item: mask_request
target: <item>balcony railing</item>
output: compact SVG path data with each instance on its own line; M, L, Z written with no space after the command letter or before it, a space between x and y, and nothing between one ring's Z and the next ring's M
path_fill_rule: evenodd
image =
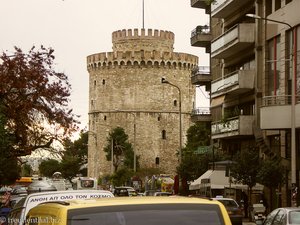
M292 99L291 95L278 95L276 96L267 96L263 97L262 102L262 107L272 106L285 105L290 105L292 100ZM300 101L300 96L294 96L296 97L296 101L294 102L299 103Z
M282 95L278 96L266 96L262 98L262 105L260 109L260 125L261 129L290 129L291 127L291 122L292 124L291 117L292 110L291 103L292 99L290 95ZM296 128L300 128L300 95L296 96L295 115L295 124Z
M208 47L208 45L210 45L212 38L211 32L210 30L210 26L205 25L203 26L199 25L201 26L197 26L191 33L191 44L192 46L201 47Z
M197 107L196 109L195 107L192 111L192 115L209 115L211 114L210 109L209 107Z
M192 111L191 116L191 120L194 122L200 121L203 122L211 122L212 119L210 109L209 107L197 107L199 108L194 108Z
M254 120L254 116L252 115L241 115L239 116L227 119L226 121L222 121L212 122L211 128L212 136L213 140L215 138L229 137L236 136L253 135L253 131L252 126Z
M239 11L240 10L237 10L249 5L248 4L254 0L216 0L215 2L211 4L211 15L212 17L221 18L225 18L229 16L230 14L235 13ZM235 11L232 10L234 9Z
M254 44L255 38L255 24L249 23L241 23L243 24L238 24L234 26L225 32L220 36L211 42L211 57L214 58L225 58L230 57L248 48L252 45Z
M212 97L215 97L221 94L227 93L231 93L235 92L239 94L246 92L254 88L255 71L253 70L239 70L237 71L236 71L226 75L222 78L212 81L211 84Z

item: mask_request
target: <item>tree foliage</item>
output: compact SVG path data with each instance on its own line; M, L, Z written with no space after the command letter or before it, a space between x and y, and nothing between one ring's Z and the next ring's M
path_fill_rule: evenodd
M212 153L208 152L204 154L197 154L198 147L202 146L206 146L210 145L210 139L209 137L210 133L210 129L203 123L196 123L187 130L187 140L186 147L182 151L182 158L181 163L177 169L178 174L182 177L184 177L187 181L191 181L197 178L205 172L208 168L208 163L212 161Z
M62 157L61 166L61 172L63 177L70 180L78 174L80 174L83 176L87 176L86 172L87 171L82 168L87 164L88 144L88 132L84 131L81 131L78 139L72 142L69 138L65 139L63 144L65 149L64 153Z
M49 148L54 139L59 139L57 129L49 130L49 127L58 128L64 131L62 135L70 134L76 127L77 122L76 117L68 107L71 87L65 74L60 72L56 72L53 66L54 58L53 49L41 46L38 50L33 46L28 53L24 53L20 48L15 47L15 52L8 54L4 52L0 55L0 98L3 112L7 119L5 126L9 133L14 135L14 149L13 153L15 156L28 155L33 151L39 148Z
M14 149L13 145L14 143L14 136L7 132L5 128L6 120L5 116L1 113L1 102L0 104L0 156L1 154L0 161L0 185L9 185L14 183L20 176L21 168L18 162L18 159L12 153Z
M22 165L22 176L28 177L32 176L33 171L31 166L30 165L25 163L25 164Z
M248 148L243 150L237 153L234 157L234 164L232 164L231 173L232 177L237 181L235 182L241 183L248 186L251 191L252 187L254 187L257 182L257 177L258 173L260 170L261 166L258 149L254 147L250 147Z
M262 162L261 168L257 175L259 182L269 188L278 187L278 185L283 184L284 182L285 177L284 176L285 172L284 168L279 160L275 160L267 159Z
M50 159L42 161L40 165L39 166L39 171L42 176L48 177L52 177L52 175L56 172L61 171L61 167L59 161L54 159Z
M125 132L123 128L119 127L117 127L111 131L107 140L107 144L104 149L104 152L106 152L106 158L109 162L110 161L112 160L111 154L113 148L113 159L114 170L117 171L120 166L123 165L127 168L133 169L134 158L134 154L133 149L131 143L128 142L128 136ZM137 161L137 169L138 167L138 159Z
M131 178L133 175L133 171L127 168L122 168L118 170L110 177L110 178L113 185L115 186L119 186L128 185L129 181L130 183Z

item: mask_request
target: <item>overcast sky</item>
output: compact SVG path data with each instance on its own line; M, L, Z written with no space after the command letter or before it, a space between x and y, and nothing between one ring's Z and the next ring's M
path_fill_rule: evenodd
M91 54L102 52L111 52L112 48L111 35L113 31L124 29L142 28L143 21L142 4L143 0L0 0L0 28L1 32L0 37L0 51L13 51L14 46L20 47L26 53L33 45L38 46L52 47L55 51L55 63L59 72L63 72L68 75L72 87L71 102L70 107L73 108L75 114L81 115L81 128L87 127L88 121L88 73L86 67L86 57ZM174 51L187 53L195 55L199 57L199 65L209 65L209 57L205 52L204 48L190 47L190 41L191 31L198 25L202 25L209 24L209 18L202 9L198 9L190 7L190 0L144 0L145 11L144 18L145 29L149 28L170 31L174 32L175 38ZM201 92L199 92L200 99L197 103L198 108L207 101L202 102Z

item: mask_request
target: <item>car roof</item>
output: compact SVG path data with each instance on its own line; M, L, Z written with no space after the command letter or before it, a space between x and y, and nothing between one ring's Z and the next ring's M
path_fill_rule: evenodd
M120 207L129 208L126 206L134 206L140 209L139 205L142 207L149 205L151 207L158 205L162 206L167 205L172 207L172 205L177 206L181 205L182 206L187 205L195 207L207 207L207 209L211 209L211 206L214 206L220 210L221 217L223 218L224 224L231 224L229 216L224 205L220 202L207 199L193 197L179 196L175 196L171 197L163 196L156 197L152 196L148 196L144 197L130 197L126 198L122 197L106 198L97 199L79 200L75 200L60 202L49 202L43 203L35 207L30 210L28 216L33 218L42 213L49 212L54 212L65 218L63 215L67 215L68 211L78 210L82 210L95 209L99 207ZM97 211L101 212L101 209L97 209Z
M206 204L210 205L213 204L218 205L222 208L224 207L222 203L206 199L189 197L179 196L170 197L164 196L155 197L151 196L144 196L146 197L134 198L127 198L121 197L107 198L96 199L80 200L73 200L61 202L46 202L39 205L42 206L49 205L53 206L56 205L56 207L60 207L72 209L81 208L100 206L128 205L147 204L184 204Z
M64 191L59 191L39 192L30 194L20 200L13 208L13 210L18 210L19 207L24 208L24 212L22 214L26 215L30 209L41 203L53 201L61 201L69 199L80 199L89 198L110 197L114 197L114 196L110 191L102 190L66 190Z

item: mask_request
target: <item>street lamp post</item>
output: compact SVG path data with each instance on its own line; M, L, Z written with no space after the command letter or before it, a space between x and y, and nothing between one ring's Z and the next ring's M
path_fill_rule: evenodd
M182 118L181 101L181 91L179 87L171 83L164 78L162 78L161 82L164 84L168 84L178 89L179 97L179 161L181 164L182 160Z
M292 33L292 49L290 61L292 66L291 65L292 71L292 78L291 103L291 180L292 188L296 188L297 177L296 164L296 142L295 113L296 93L295 94L296 89L295 84L296 86L295 78L296 80L296 69L294 59L294 55L296 50L295 47L296 46L294 42L295 42L294 31L293 27L289 24L285 22L271 19L267 18L264 18L254 14L246 14L247 17L250 17L256 19L269 21L286 25L287 26L291 29ZM296 202L296 198L292 198L291 203L292 201L292 207Z

